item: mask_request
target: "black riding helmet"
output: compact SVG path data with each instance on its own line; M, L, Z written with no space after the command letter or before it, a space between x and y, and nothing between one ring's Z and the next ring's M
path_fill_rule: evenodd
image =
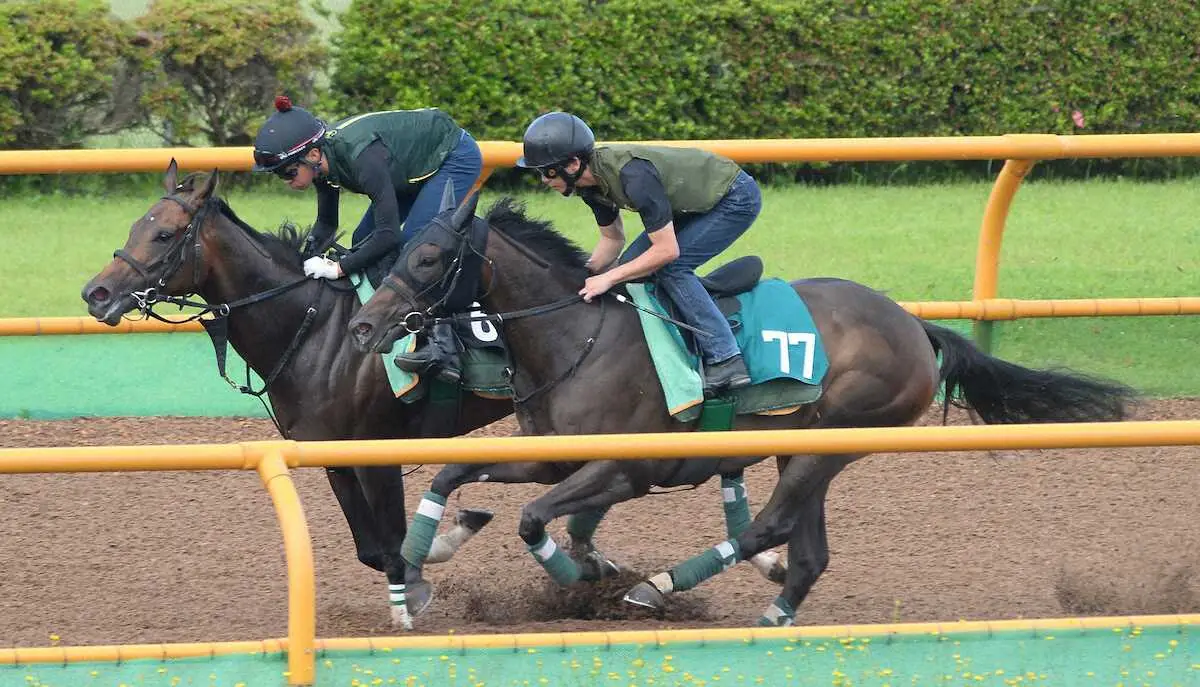
M302 157L311 149L319 144L326 132L326 127L323 122L302 108L294 107L286 95L276 96L275 102L276 112L267 120L257 133L254 143L254 163L252 170L256 172L267 171L274 171Z
M574 192L575 184L582 175L594 149L595 139L593 132L583 120L573 114L557 111L541 115L529 125L523 137L523 155L515 162L519 167L536 170L546 178L561 177L566 185L564 195L570 195ZM568 160L574 157L579 158L582 164L574 174L568 172L565 166Z
M523 155L515 163L522 168L536 169L566 162L571 156L586 160L594 148L595 139L592 131L582 119L570 113L558 111L541 115L530 124L523 137Z

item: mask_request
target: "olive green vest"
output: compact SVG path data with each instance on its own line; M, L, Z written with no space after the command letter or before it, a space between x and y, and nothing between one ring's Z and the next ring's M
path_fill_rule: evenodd
M377 139L381 140L390 152L390 171L394 186L398 189L418 183L437 172L446 156L459 142L462 130L450 116L435 108L399 110L366 113L346 118L334 123L326 133L323 146L329 165L328 181L354 192L364 192L356 187L352 163L367 146Z
M593 176L597 181L600 194L621 209L635 210L622 187L619 176L621 168L634 158L649 161L656 169L664 187L673 213L702 213L712 209L724 196L742 169L731 160L701 149L631 144L612 144L595 147L589 166Z

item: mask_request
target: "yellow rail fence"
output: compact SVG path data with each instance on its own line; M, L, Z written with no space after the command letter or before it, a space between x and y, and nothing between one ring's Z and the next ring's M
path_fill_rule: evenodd
M290 468L412 464L474 463L486 456L487 462L618 460L761 455L950 451L1200 445L1200 421L1166 421L1158 422L1086 423L990 426L917 427L752 431L725 433L606 435L304 442L273 441L224 444L31 448L0 449L0 474L206 470L256 470L275 507L284 542L288 584L288 639L225 645L198 644L0 650L0 664L78 660L118 660L134 657L176 657L230 651L287 650L289 684L312 685L317 651L314 565L312 544L300 500L289 472ZM538 637L500 636L482 642L495 646L517 646ZM701 631L698 636L737 633L743 639L772 630L729 630ZM411 638L400 642L453 643L457 638ZM565 640L555 634L544 641L559 644ZM773 631L795 634L796 628Z
M978 240L972 300L964 302L906 304L922 316L937 319L932 313L947 313L944 318L974 319L976 343L986 351L991 351L993 321L1029 317L1197 314L1196 298L1094 299L1079 301L1015 301L998 298L999 259L1005 223L1014 198L1022 181L1038 159L1200 156L1200 133L1093 135L1012 134L996 136L662 141L646 142L660 145L698 147L721 154L741 163L954 160L1005 160L986 204ZM0 174L49 174L103 172L152 172L164 170L173 156L183 169L245 171L252 167L252 152L250 147L219 147L211 148L178 148L0 151ZM117 329L67 323L65 318L26 318L20 321L0 322L0 334L135 332L163 332L158 324L129 324ZM498 166L512 167L521 152L521 143L505 141L481 141L484 169L477 184L482 184ZM39 329L45 319L62 320L62 332Z

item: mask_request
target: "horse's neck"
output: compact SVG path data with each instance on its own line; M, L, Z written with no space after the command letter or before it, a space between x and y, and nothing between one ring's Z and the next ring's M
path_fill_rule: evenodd
M609 302L604 313L594 300L592 304L577 304L543 314L505 322L506 342L520 375L529 375L535 383L541 383L561 373L562 362L553 363L564 356L563 351L569 350L572 359L590 337L596 335L602 318L605 331L637 324L636 317L630 319ZM542 267L515 246L509 238L493 232L493 236L501 236L501 241L489 240L487 252L494 271L488 294L481 302L486 310L499 313L510 312L552 303L575 296L582 285L560 270Z
M317 312L304 338L312 338L321 330L331 325L343 328L350 316L353 295L323 289L315 280L311 282L251 305L233 309L228 316L229 343L246 362L261 376L269 374L292 341L302 324L309 307L317 307ZM211 305L231 303L295 281L305 276L274 261L267 251L242 231L227 226L218 240L206 244L206 249L218 253L205 257L210 270L197 292Z

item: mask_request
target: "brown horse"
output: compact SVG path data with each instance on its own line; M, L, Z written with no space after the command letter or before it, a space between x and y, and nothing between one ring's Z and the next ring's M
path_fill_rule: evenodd
M306 236L289 227L279 236L257 232L238 218L216 192L219 177L215 171L206 178L190 175L177 183L177 166L172 159L164 180L165 195L134 222L123 250L83 288L82 295L93 317L114 326L127 311L195 293L203 297L218 322L225 321L229 343L265 383L274 418L284 438L309 440L385 439L464 434L512 414L512 402L464 395L457 412L436 424L428 397L410 404L394 397L380 356L356 352L345 333L346 324L359 308L358 298L348 281L329 282L304 277L300 248ZM411 616L426 608L433 592L418 570L404 565L400 550L407 531L402 469L398 467L329 468L326 473L350 528L360 562L387 575L394 625L411 627ZM462 509L455 529L433 541L433 562L444 560L492 518L489 511Z
M409 241L382 287L350 323L350 332L364 351L387 345L400 334L394 322L414 330L457 311L446 287L474 281L459 272L477 270L485 291L479 301L504 327L515 370L512 382L521 429L527 434L587 434L690 431L696 428L670 417L637 313L607 297L586 304L576 295L586 276L586 255L546 223L528 219L508 201L500 201L482 221L474 216L475 198L456 209L443 212ZM945 385L947 401L973 409L987 423L1118 420L1124 417L1135 392L1123 385L1069 373L1028 369L986 355L956 333L914 317L885 295L849 280L808 278L791 284L810 309L830 358L821 399L785 416L738 415L734 429L897 426L913 424L930 406L941 383ZM736 563L786 543L789 555L784 589L759 621L771 625L791 624L796 609L829 563L823 504L833 477L864 454L777 456L780 478L766 506L752 521L712 549L644 582L626 594L627 602L661 608L665 594L688 589ZM560 516L596 511L647 493L654 486L697 485L716 475L731 476L763 458L592 461L587 463L500 465L474 469L489 480L542 481L557 476L558 484L524 508L518 533L554 579L568 583L580 577L545 534L546 523ZM663 513L664 541L673 527L685 526L686 515Z

